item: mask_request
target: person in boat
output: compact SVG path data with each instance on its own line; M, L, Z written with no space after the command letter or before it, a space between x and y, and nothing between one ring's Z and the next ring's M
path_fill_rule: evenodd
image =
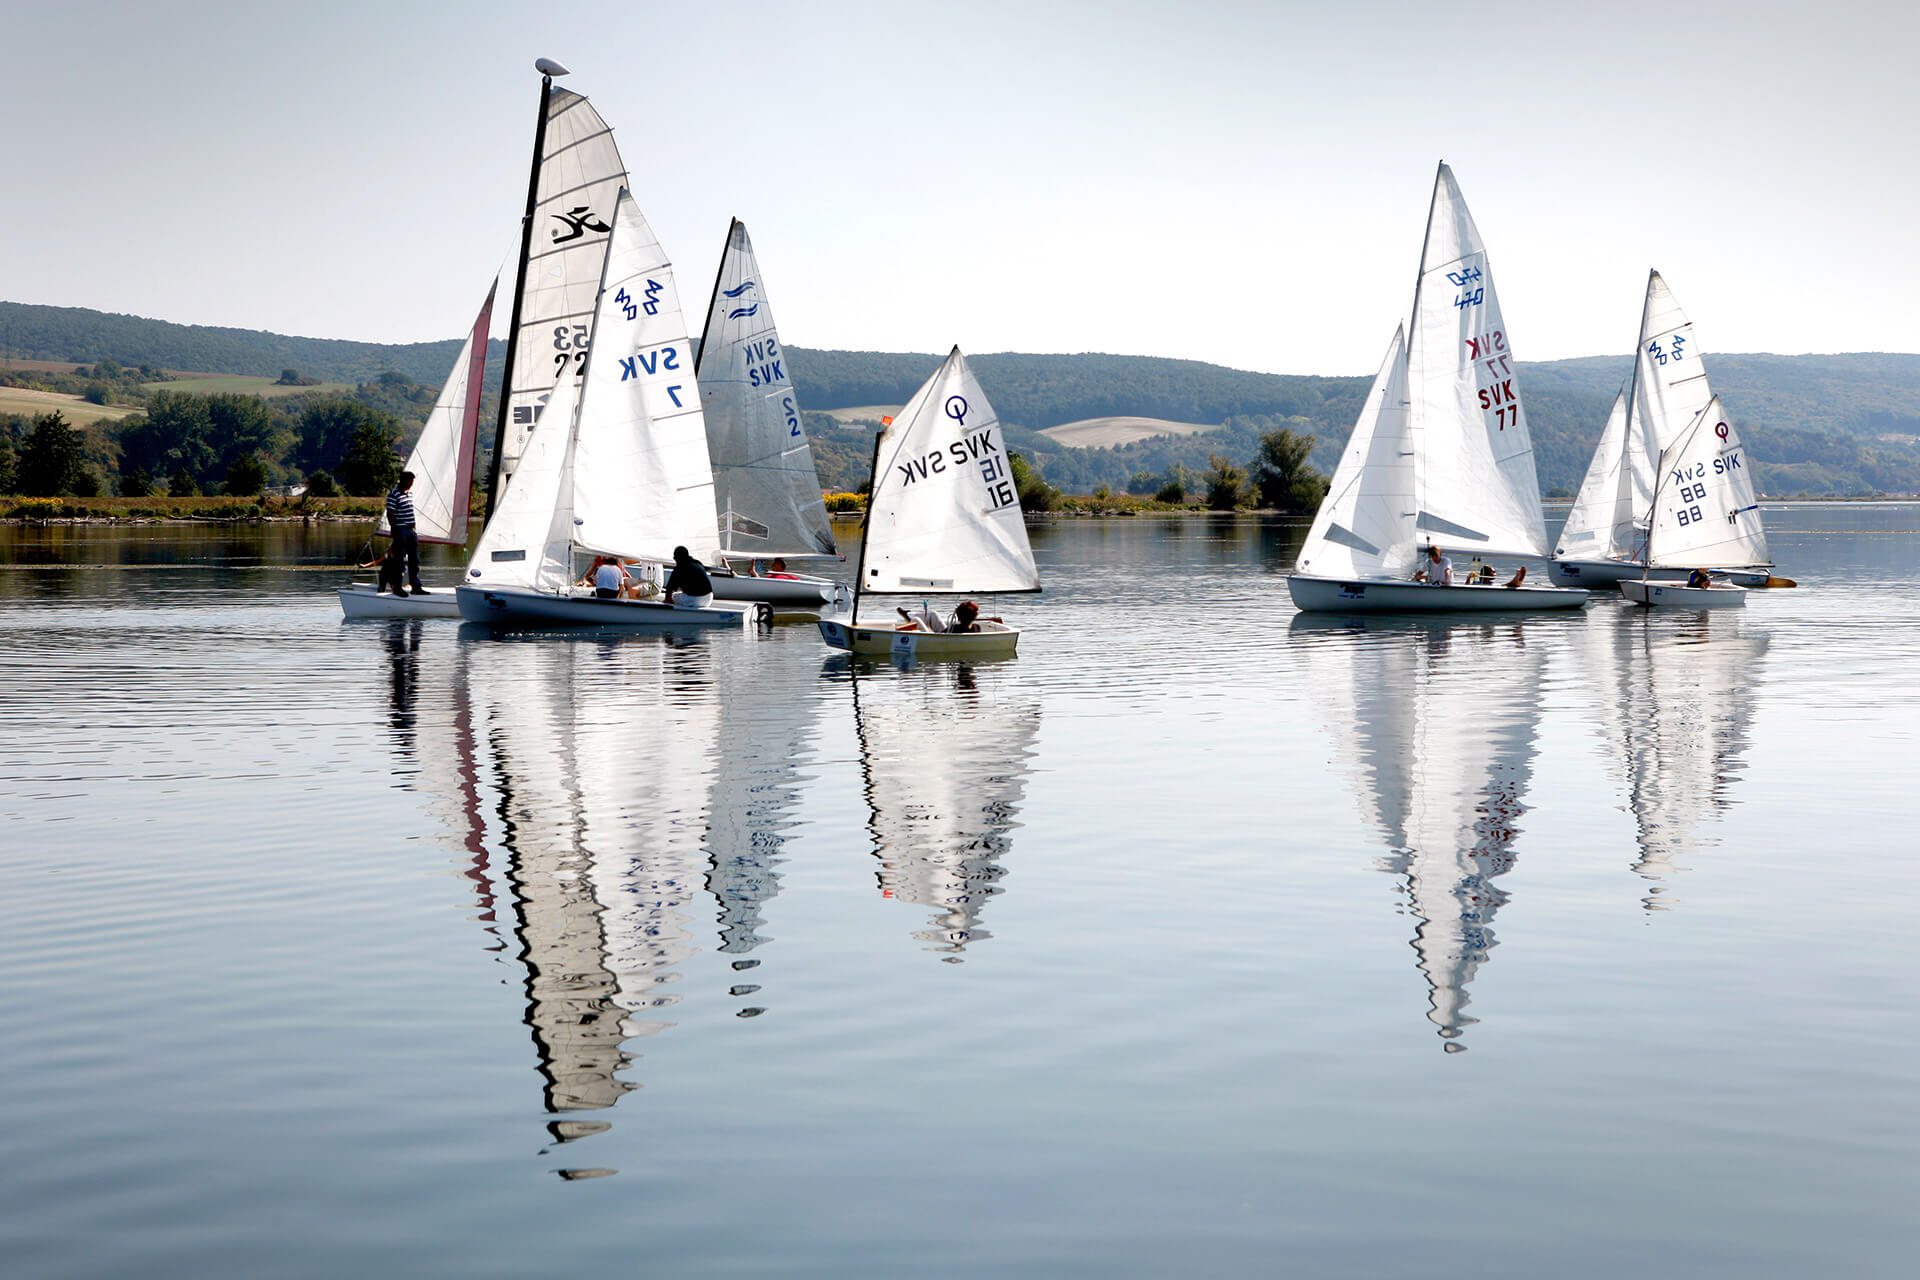
M1507 589L1517 589L1523 585L1527 575L1527 567L1522 565L1517 567L1511 578L1501 585Z
M713 594L712 582L705 569L684 546L676 546L673 552L673 565L663 589L664 598L676 608L691 609L704 609L712 604Z
M593 587L595 597L603 599L623 598L631 595L632 580L630 574L616 558L602 555L596 556L592 568L576 585Z
M1689 588L1703 589L1711 587L1711 578L1705 569L1695 568L1690 573L1685 585Z
M784 558L776 557L770 562L767 577L790 578L794 576L789 572Z
M949 630L961 633L980 632L979 621L1001 623L1002 619L998 617L981 618L978 604L970 599L962 602L956 607Z
M403 470L393 488L386 497L385 511L391 538L388 560L394 563L390 575L395 596L404 596L408 593L399 584L403 570L413 594L422 595L429 593L420 581L420 552L413 505L409 492L415 478L414 473Z
M1430 544L1428 551L1428 561L1414 576L1414 580L1435 585L1452 585L1453 566L1451 559L1445 555L1437 545Z

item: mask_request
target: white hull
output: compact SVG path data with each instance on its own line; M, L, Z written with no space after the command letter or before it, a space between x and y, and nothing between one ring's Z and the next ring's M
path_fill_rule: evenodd
M461 616L453 588L438 589L425 596L410 594L405 597L378 593L374 584L356 583L336 589L344 616L349 619L457 619Z
M1601 589L1617 587L1622 581L1629 579L1638 580L1648 572L1643 564L1625 560L1592 560L1552 559L1548 566L1550 579L1556 586ZM1653 580L1684 582L1687 571L1655 568L1650 572Z
M1588 601L1589 590L1542 587L1507 588L1495 585L1435 585L1406 581L1324 578L1295 574L1287 577L1289 592L1296 606L1303 611L1347 613L1386 613L1505 612L1579 608Z
M1698 609L1741 607L1745 602L1747 590L1740 586L1720 585L1698 588L1659 582L1643 582L1637 578L1620 582L1621 594L1629 601L1637 605L1675 607Z
M824 641L832 647L858 654L891 656L910 660L983 659L1013 656L1021 632L1001 624L982 621L978 632L950 633L899 630L892 624L879 625L855 624L845 618L820 620L818 624Z
M833 606L838 596L847 590L829 579L807 576L777 577L753 577L710 568L709 575L717 600L768 603L781 612L817 612Z
M503 627L540 628L573 626L666 629L721 625L739 626L754 616L758 607L748 603L717 604L704 609L683 609L655 601L604 599L591 596L558 596L522 588L463 585L456 589L459 615L470 622Z

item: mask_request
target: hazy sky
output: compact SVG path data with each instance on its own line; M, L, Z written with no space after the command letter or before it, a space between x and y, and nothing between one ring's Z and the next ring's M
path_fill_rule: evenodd
M538 88L534 57L558 57L616 130L640 204L678 265L685 307L702 311L729 215L749 224L785 339L816 348L1153 353L1283 373L1370 373L1409 300L1436 160L1451 162L1489 247L1510 329L1523 359L1626 352L1634 338L1647 268L1662 269L1709 351L1920 351L1919 17L1895 3L1130 3L565 3L0 3L6 183L0 206L0 298L317 336L405 342L457 335L517 236Z

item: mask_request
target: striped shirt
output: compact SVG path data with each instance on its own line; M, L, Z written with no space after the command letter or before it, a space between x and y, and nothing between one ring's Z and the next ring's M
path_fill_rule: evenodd
M390 531L412 531L415 527L415 518L412 500L408 492L396 486L386 497L385 512Z

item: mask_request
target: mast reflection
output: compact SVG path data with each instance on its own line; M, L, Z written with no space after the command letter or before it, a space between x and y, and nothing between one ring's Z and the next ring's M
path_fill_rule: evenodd
M907 670L886 667L865 671L848 657L828 659L827 671L849 673L881 895L932 909L927 926L911 934L950 963L961 963L967 946L993 936L980 924L981 911L999 888L1021 805L1040 718L1039 704L1009 699L982 689L972 663L937 663Z
M1494 882L1513 869L1535 752L1545 651L1527 632L1553 620L1452 621L1407 616L1355 619L1298 615L1291 626L1295 636L1309 641L1317 696L1333 738L1390 851L1377 865L1400 879L1408 911L1417 920L1411 944L1429 991L1428 1017L1450 1053L1465 1049L1461 1036L1477 1019L1468 1014L1470 984L1497 944L1492 921L1510 895Z

